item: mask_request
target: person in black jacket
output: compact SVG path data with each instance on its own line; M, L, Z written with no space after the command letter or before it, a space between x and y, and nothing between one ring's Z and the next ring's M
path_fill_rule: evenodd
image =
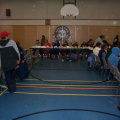
M28 77L29 73L27 62L25 58L25 56L21 46L19 42L16 42L18 48L20 53L20 60L19 67L20 68L16 69L16 77L17 77L21 80L26 79L24 78Z
M15 72L16 66L17 68L20 60L20 54L16 44L14 41L9 39L9 35L11 34L5 31L4 30L1 34L2 41L1 39L0 42L0 56L1 54L0 61L0 69L2 69L5 73L5 77L7 84L9 92L11 93L15 92L16 88Z
M101 66L103 66L103 62L102 57L105 58L106 56L108 46L107 45L103 45L100 51L99 52L98 56L99 56L101 62Z

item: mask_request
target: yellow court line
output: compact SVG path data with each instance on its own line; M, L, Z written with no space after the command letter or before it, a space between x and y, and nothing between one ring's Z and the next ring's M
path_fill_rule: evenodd
M58 81L65 82L63 81L72 82L104 82L102 81L90 81L78 80L42 80L45 81ZM26 80L35 80L39 81L39 79L23 79ZM117 81L105 81L108 82L119 82Z
M102 97L107 96L105 97L114 96L112 97L116 96L116 95L103 95L89 94L64 94L50 93L36 93L22 92L15 92L13 93L20 94L26 94L39 95L53 95L66 96L100 96L100 97L104 96ZM117 95L118 96L120 96L120 95Z
M39 61L40 59L39 57L38 61L37 59L35 63L33 63L33 65Z
M0 95L1 97L3 94L4 93L9 89L7 87Z
M69 90L71 88L71 90L78 90L76 89L80 90L87 89L85 90L89 89L87 90L94 89L98 89L102 90L106 89L110 90L115 89L117 90L117 88L80 88L68 87L46 87L34 86L17 86L18 88L21 87L20 88L24 87L22 88L27 87L25 88L29 87L27 88L31 87L35 88L39 88L43 89L41 88L45 89L43 88L47 89L54 88L52 89L56 88L57 90L57 88L62 89L69 88L65 90Z
M20 83L16 83L19 85L33 85L37 86L35 85L48 86L73 86L71 87L80 86L84 86L89 87L87 86L92 87L119 87L117 86L103 86L91 85L56 85L58 84L55 85L51 84L53 85L49 84L28 84Z

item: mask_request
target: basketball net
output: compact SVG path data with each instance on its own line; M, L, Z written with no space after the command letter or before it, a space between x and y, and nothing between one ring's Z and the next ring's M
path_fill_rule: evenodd
M72 18L73 14L67 14L65 15L69 18L67 19L70 20Z

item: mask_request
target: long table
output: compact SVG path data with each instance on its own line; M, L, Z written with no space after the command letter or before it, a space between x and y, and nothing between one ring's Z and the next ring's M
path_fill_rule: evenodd
M29 49L59 49L68 50L81 49L87 49L92 51L94 49L91 47L78 47L80 46L76 47L73 47L69 46L65 47L61 46L60 47L56 47L42 46L33 46Z

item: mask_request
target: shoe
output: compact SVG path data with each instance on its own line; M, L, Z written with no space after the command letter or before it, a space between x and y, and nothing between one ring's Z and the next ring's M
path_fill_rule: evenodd
M69 62L72 62L72 60L69 60Z
M120 105L116 108L119 110L120 110Z
M61 58L62 62L64 62L63 58L62 60Z
M0 85L1 88L6 88L8 87L4 85Z

